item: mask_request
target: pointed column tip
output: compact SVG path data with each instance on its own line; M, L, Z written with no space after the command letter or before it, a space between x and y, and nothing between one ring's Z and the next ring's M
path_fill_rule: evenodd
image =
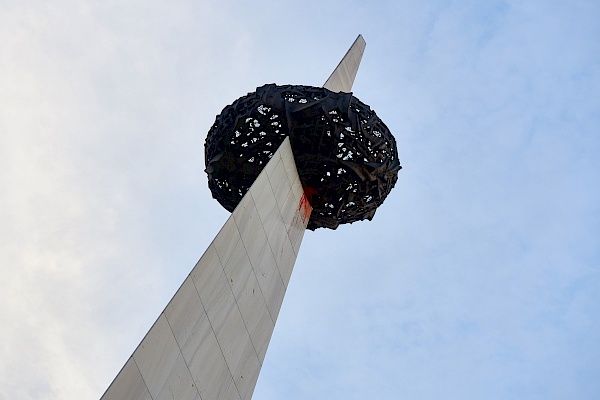
M352 87L366 44L365 40L361 34L359 34L342 59L323 86L325 88L335 92L345 92L349 93L352 91Z

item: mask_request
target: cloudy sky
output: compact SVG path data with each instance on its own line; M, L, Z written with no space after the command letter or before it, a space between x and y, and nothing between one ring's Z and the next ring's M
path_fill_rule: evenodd
M210 195L204 171L203 146L208 128L225 105L265 83L321 85L360 32L368 43L354 87L354 95L371 106L396 136L402 167L397 185L372 221L306 234L253 399L600 399L600 3L595 0L320 1L110 0L99 2L76 0L0 0L0 399L96 399L100 397L229 215Z

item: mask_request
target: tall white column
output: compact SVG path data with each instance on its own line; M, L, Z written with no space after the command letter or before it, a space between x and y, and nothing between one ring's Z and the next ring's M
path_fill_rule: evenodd
M102 400L199 400L250 400L253 392L312 209L303 191L288 138L286 138L229 218L223 227L102 397ZM334 91L350 92L365 46L364 39L360 34L323 87Z
M289 142L286 138L177 292L103 396L102 400L174 399L234 399L239 400L251 398L285 293L312 208L303 193Z

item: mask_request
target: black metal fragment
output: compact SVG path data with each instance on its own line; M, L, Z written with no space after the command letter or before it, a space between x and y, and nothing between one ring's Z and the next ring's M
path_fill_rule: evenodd
M209 131L205 145L206 170L213 197L229 211L233 210L285 138L289 136L298 172L306 195L313 209L307 228L313 230L320 227L336 229L340 224L372 219L378 206L382 203L395 184L400 167L395 140L387 127L368 106L349 93L335 93L323 88L304 86L268 84L237 100L231 105L224 108Z

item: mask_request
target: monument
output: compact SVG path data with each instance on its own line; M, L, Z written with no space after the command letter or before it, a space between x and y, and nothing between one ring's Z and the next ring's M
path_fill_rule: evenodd
M386 126L369 107L352 95L351 88L366 44L360 34L323 87L269 84L261 87L224 108L209 131L205 147L206 170L212 195L232 214L186 279L102 397L103 400L157 399L247 400L251 398L268 346L305 230L323 228L335 229L341 224L372 218L395 184L400 167L394 138Z

